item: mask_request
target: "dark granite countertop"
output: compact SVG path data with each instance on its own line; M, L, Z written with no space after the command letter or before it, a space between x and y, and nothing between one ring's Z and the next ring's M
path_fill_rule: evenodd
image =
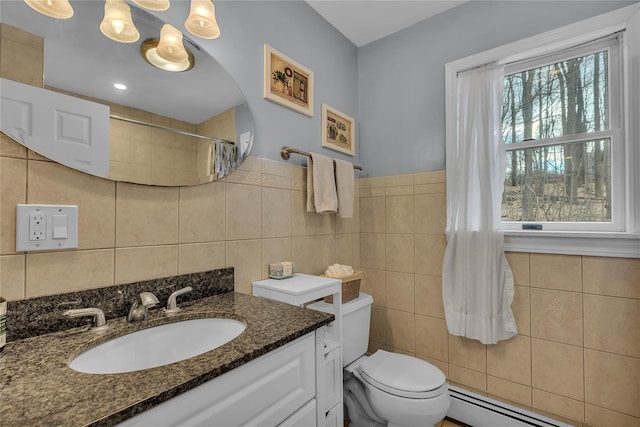
M170 317L165 316L161 310L151 310L148 321L138 324L128 324L124 318L109 321L112 327L104 332L87 331L86 326L10 342L0 354L0 426L66 426L113 425L218 376L331 322L334 316L252 296L230 292L183 304L181 313ZM228 317L244 321L247 326L244 332L233 340L213 350L187 360L156 368L121 374L87 374L74 371L67 366L68 362L83 351L110 339L136 330L171 322L202 317Z

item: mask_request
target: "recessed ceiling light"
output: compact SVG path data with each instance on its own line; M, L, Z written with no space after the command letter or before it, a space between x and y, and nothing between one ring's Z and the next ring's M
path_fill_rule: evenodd
M126 90L127 88L128 87L124 84L120 83L116 83L112 86L114 86L114 88L121 90Z

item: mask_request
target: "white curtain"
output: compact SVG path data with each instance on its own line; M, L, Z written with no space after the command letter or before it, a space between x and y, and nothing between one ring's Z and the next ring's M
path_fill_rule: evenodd
M505 172L505 157L500 151L501 137L501 121L504 69L496 64L459 74L457 80L458 97L457 102L458 122L456 155L454 159L447 159L447 245L443 268L443 299L448 330L451 334L478 340L485 344L494 344L517 334L516 324L510 307L513 299L513 275L504 255L504 237L501 227L501 202Z

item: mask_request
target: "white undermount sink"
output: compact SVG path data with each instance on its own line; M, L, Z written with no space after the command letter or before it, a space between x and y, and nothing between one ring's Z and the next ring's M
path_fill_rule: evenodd
M244 323L235 319L221 318L200 318L202 319L185 320L144 329L115 338L84 352L75 358L69 363L69 367L76 371L93 374L108 374L130 372L162 366L191 358L216 348L230 341L242 333L246 327Z

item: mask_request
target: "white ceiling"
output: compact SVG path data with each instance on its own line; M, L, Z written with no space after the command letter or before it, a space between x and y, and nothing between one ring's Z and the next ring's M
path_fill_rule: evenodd
M443 12L466 2L468 0L446 0L442 1L428 0L306 0L306 2L339 31L357 46L359 47L399 31L425 19Z

